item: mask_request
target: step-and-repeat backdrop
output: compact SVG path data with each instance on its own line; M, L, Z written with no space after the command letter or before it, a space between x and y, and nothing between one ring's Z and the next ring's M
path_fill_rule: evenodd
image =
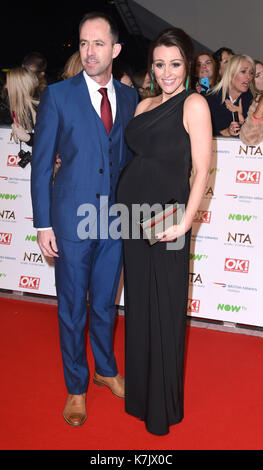
M246 146L238 139L213 139L213 154L209 179L203 200L193 223L190 260L188 316L226 321L263 327L262 288L261 266L263 259L262 251L263 213L263 178L262 173L263 145ZM53 262L42 255L36 241L36 231L33 227L30 191L30 163L23 169L18 164L20 147L10 139L11 130L0 128L0 289L29 292L36 294L56 296ZM120 284L116 305L124 306L123 288ZM31 150L23 143L23 150Z

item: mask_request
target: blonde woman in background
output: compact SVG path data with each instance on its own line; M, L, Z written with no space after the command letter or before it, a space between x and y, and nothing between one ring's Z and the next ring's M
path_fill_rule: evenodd
M13 137L16 143L19 141L25 142L32 147L33 144L33 132L36 119L36 109L39 103L39 100L35 99L34 95L39 83L36 75L32 72L21 67L17 67L7 72L6 88L7 88L10 112L13 118L14 122L12 125L12 131Z
M80 55L79 51L77 51L71 55L67 61L65 65L64 70L61 76L62 79L65 80L71 78L75 76L83 70L83 67L81 62ZM54 176L55 178L57 172L60 167L62 162L61 159L58 154L56 156L54 172Z
M75 76L83 70L83 67L81 62L80 55L79 51L76 51L66 62L64 70L62 74L62 79L64 80Z
M250 86L255 74L255 64L252 58L246 55L236 55L231 58L219 83L207 92L205 96L208 102L211 114L213 127L213 134L216 136L235 137L239 136L241 126L244 122L249 108L253 99L253 95L250 89Z
M260 143L263 139L263 63L257 60L255 61L256 67L255 78L253 84L252 90L254 95L254 99L248 111L247 118L241 128L240 135L240 139L247 145L254 145Z

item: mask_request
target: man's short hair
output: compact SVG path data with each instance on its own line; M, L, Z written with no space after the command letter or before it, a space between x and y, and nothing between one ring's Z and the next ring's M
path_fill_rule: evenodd
M94 11L96 12L90 12L84 15L84 16L80 22L79 27L79 34L80 32L82 27L86 21L91 20L100 19L98 18L103 19L109 24L110 28L111 36L112 34L113 43L118 43L119 37L119 33L117 25L114 19L109 15L102 12L98 12Z

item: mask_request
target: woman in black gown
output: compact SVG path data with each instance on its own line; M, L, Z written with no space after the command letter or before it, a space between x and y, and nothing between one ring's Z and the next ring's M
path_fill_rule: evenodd
M158 203L164 204L173 199L186 206L182 223L171 227L159 235L159 241L151 247L144 238L124 240L125 323L126 331L125 386L126 390L125 409L130 414L145 421L147 430L156 435L168 434L170 425L180 422L183 417L183 385L184 351L188 289L188 270L190 235L191 224L198 208L206 185L210 166L212 134L209 109L205 99L194 91L185 91L185 84L189 75L192 52L192 41L181 29L173 28L162 33L153 44L150 53L150 62L154 75L155 85L161 90L158 95L141 101L137 108L135 117L127 127L126 136L128 144L134 153L134 157L124 170L118 188L118 201L129 208L130 225L139 223L132 215L132 205L147 203L151 205ZM184 246L179 250L167 250L169 243L182 236L186 236ZM189 179L192 166L196 175L190 192Z

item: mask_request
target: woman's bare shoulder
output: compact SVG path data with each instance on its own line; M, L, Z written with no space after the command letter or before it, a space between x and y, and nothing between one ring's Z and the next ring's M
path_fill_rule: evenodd
M138 104L135 112L135 116L148 111L152 109L157 105L158 101L157 97L147 97L149 98L145 98Z
M207 101L205 97L202 95L198 93L192 93L186 98L185 103L185 105L188 106L200 106L207 105Z

